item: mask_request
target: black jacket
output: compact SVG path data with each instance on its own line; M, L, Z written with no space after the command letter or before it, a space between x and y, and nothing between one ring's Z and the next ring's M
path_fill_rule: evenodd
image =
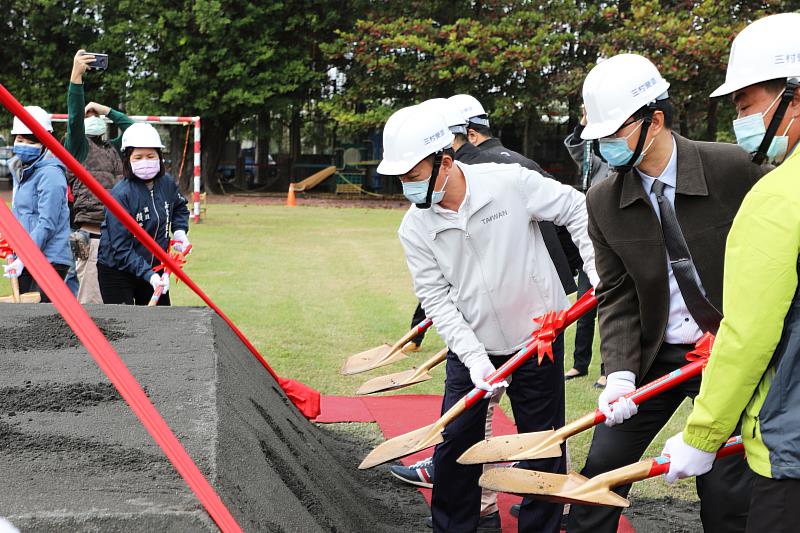
M158 244L164 251L168 249L171 234L178 230L188 231L189 213L187 203L171 175L165 175L154 180L152 190L148 189L146 182L136 178L126 178L116 184L110 193L121 205ZM117 218L106 209L106 216L102 226L98 258L98 264L132 274L145 280L149 280L153 273L152 268L159 263L152 253L127 230Z

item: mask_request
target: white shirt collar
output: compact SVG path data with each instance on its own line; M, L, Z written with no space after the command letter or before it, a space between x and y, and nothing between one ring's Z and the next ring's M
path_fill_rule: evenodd
M443 208L438 204L434 204L432 208L434 212L447 218L452 218L456 216L465 214L465 208L469 205L470 191L470 184L464 166L458 161L453 161L461 170L464 175L466 187L464 199L457 212Z
M656 177L650 176L637 169L637 172L642 180L643 187L646 193L650 195L654 183L656 179L676 189L677 171L677 147L673 136L672 141L672 151L670 159L662 174Z

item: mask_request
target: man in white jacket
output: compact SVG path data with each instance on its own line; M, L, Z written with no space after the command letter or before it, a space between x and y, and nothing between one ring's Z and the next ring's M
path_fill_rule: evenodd
M450 350L446 366L446 383L442 411L447 410L475 387L490 391L494 388L485 379L528 342L536 326L532 319L550 310L566 309L568 301L535 221L546 220L567 227L580 251L591 283L597 283L592 245L587 233L587 217L584 195L569 187L515 164L466 165L453 160L452 135L441 115L413 106L394 113L384 128L384 157L377 172L400 177L405 197L414 204L405 216L398 233L405 252L417 296ZM434 531L476 531L479 516L480 490L477 481L483 468L479 465L458 465L457 458L483 436L487 401L453 421L444 432L444 442L437 446L433 461L437 478L433 488L432 511ZM563 338L554 345L555 361L545 359L540 366L534 358L519 367L508 390L519 432L541 431L564 425ZM563 506L530 500L523 503L519 517L519 531L558 532ZM525 462L520 467L553 472L566 471L563 457Z

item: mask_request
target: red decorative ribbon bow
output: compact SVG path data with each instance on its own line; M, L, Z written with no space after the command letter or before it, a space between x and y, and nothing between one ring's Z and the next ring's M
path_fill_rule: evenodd
M715 337L711 332L707 332L695 343L695 349L686 354L686 359L692 362L703 359L707 361L710 356L713 346Z
M13 250L5 239L5 238L0 235L0 258L6 259L9 256L14 254Z
M552 348L552 344L555 340L563 331L566 325L567 319L567 315L566 311L559 311L558 313L550 311L541 316L534 318L533 321L540 324L540 328L532 333L533 339L527 346L529 347L534 346L537 351L539 366L546 355L554 363L554 357Z
M170 256L182 269L184 264L187 262L186 255L191 248L191 244L187 249L182 252L180 252L173 250L170 251ZM165 265L162 263L153 268L154 273L165 269ZM174 241L170 241L170 247L172 247L177 241L172 240ZM164 272L169 273L168 269ZM176 284L178 281L176 278Z

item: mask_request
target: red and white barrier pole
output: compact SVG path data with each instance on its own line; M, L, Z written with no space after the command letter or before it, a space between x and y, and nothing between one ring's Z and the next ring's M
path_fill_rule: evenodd
M194 184L193 197L193 205L194 223L200 223L200 199L201 177L201 120L199 116L194 118L194 176L193 180Z

